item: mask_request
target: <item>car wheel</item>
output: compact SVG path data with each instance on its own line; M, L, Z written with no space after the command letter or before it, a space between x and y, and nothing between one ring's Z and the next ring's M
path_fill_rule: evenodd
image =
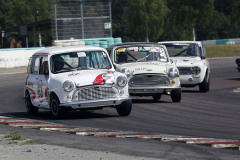
M172 90L171 93L171 98L173 102L180 102L181 100L181 91L182 93L181 89L177 89L179 90Z
M119 116L127 116L131 113L132 107L132 101L130 100L126 100L128 101L123 102L119 105L116 107L117 113L118 111Z
M210 75L208 78L208 73L206 73L206 74L203 81L199 84L199 88L200 92L203 92L204 93L209 91L210 85Z
M57 97L58 96L53 95L55 96L51 96L50 107L51 112L54 118L60 118L63 114L63 108L59 106L59 102L60 103Z
M26 91L25 96L25 105L26 109L29 114L37 114L38 112L38 108L36 107L32 104L30 95L28 91Z
M161 94L156 94L152 96L155 101L162 99L161 98Z

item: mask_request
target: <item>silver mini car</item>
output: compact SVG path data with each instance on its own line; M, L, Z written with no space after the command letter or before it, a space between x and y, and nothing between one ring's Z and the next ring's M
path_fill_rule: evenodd
M170 95L173 102L180 102L181 98L181 88L179 76L179 72L177 68L170 60L165 46L156 43L138 42L123 43L114 45L108 47L107 50L114 65L117 71L123 73L127 76L129 84L129 91L130 95L135 96L152 96L154 100L159 100L163 94Z

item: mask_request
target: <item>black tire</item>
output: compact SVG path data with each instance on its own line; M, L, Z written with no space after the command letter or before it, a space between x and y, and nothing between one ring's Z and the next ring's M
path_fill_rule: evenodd
M28 91L26 91L25 96L25 105L26 109L29 114L37 114L38 112L38 108L36 107L32 104L30 95Z
M210 76L208 76L208 72L207 71L203 81L199 84L199 88L200 92L203 92L204 93L209 91L210 89Z
M131 113L132 107L132 101L130 100L126 100L128 101L123 102L119 105L116 107L117 113L118 111L119 116L127 116Z
M58 98L56 97L58 96L53 95L52 97L51 95L50 104L50 108L52 115L54 118L58 118L62 117L64 111L62 107L59 106L60 103Z
M157 94L152 96L155 101L162 99L161 98L161 94Z
M181 100L181 91L182 93L181 89L176 89L178 90L172 90L171 93L171 98L173 102L180 102Z

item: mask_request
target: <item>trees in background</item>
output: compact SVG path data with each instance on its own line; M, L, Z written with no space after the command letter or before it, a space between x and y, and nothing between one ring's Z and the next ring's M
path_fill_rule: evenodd
M130 27L129 28L129 31L133 34L133 38L137 41L148 41L148 40L152 41L156 41L162 33L163 32L164 20L168 12L168 9L164 0L128 0L124 10L123 18L126 20L126 26Z
M240 0L112 0L112 15L113 37L122 37L123 41L147 41L149 38L149 41L180 40L193 40L194 36L198 40L215 39L232 38L236 38L240 37ZM21 24L27 24L43 20L50 18L50 10L51 0L10 0L0 0L0 31L17 26ZM48 33L42 35L44 39L47 39ZM49 28L48 34L52 32ZM32 35L31 34L30 40L31 42Z

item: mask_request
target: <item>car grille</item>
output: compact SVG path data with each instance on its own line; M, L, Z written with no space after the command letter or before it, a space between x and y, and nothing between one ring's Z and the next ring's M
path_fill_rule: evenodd
M115 98L119 96L118 90L114 87L110 86L111 87L101 86L91 86L89 87L83 87L76 90L73 95L73 101L80 101L97 100L104 99Z
M129 86L132 87L142 86L140 87L148 86L168 86L170 83L169 79L165 75L159 74L143 74L139 75L136 75L132 76L132 77L129 82Z
M191 67L178 67L179 73L181 75L187 75L192 74L192 72Z

